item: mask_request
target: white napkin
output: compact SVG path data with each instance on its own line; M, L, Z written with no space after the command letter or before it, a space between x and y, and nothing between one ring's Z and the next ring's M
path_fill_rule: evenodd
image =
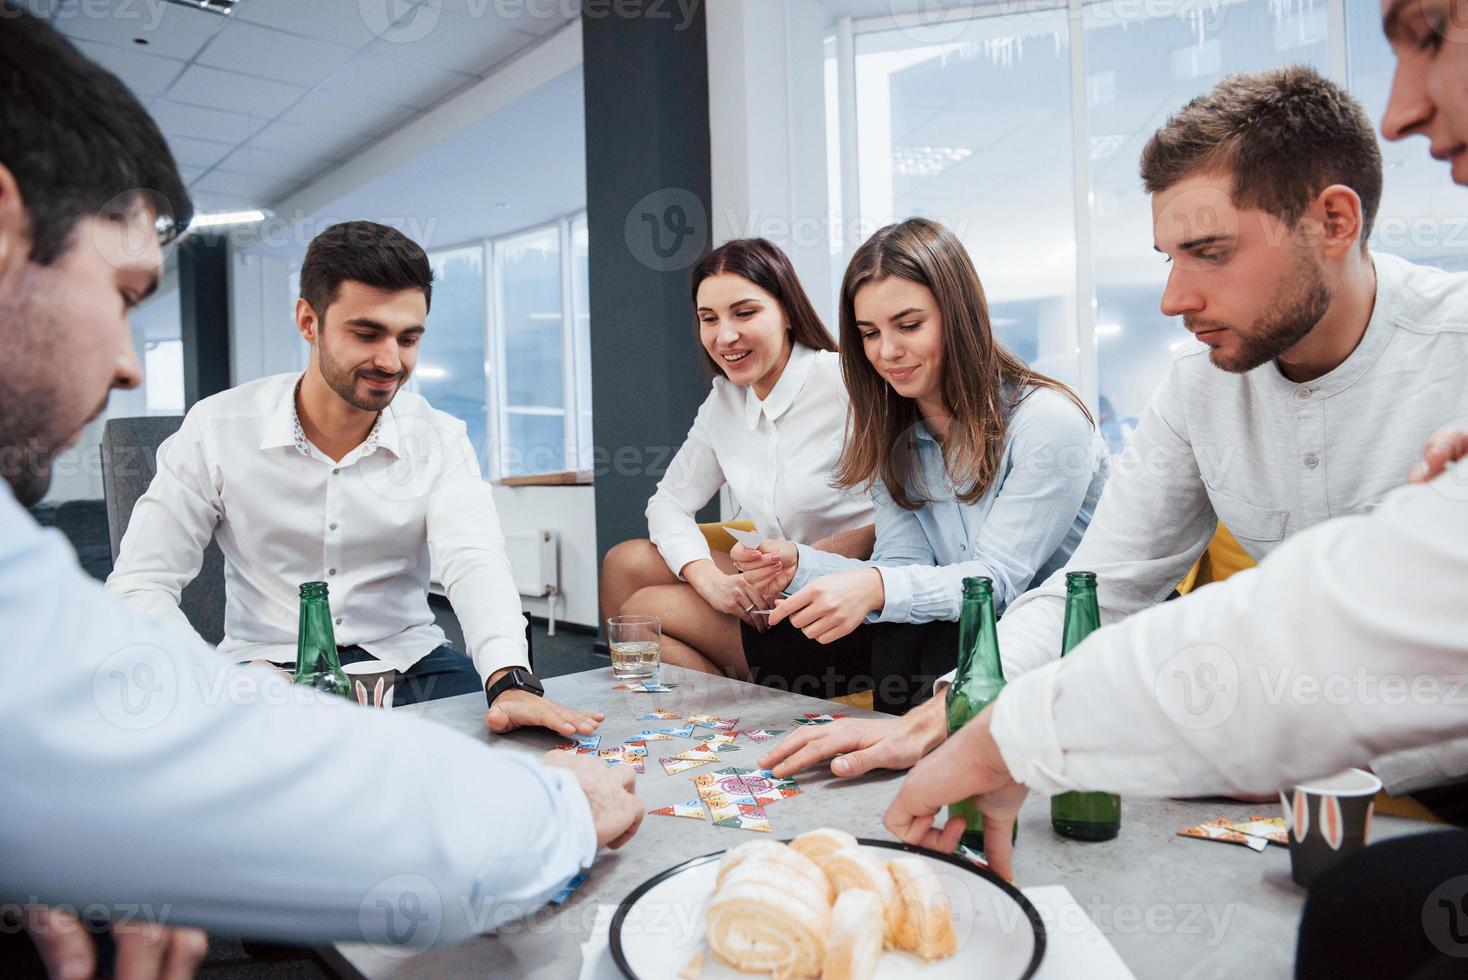
M1089 980L1135 980L1134 975L1063 884L1021 889L1040 914L1046 930L1047 948L1035 980L1065 980L1083 976Z
M587 941L581 945L582 957L582 965L578 980L619 980L621 975L615 964L609 949L609 927L617 906L613 905L597 905L591 933Z

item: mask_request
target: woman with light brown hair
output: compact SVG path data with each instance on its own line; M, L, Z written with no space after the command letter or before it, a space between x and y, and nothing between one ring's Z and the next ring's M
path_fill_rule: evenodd
M757 639L746 634L746 654L756 676L814 675L826 670L872 676L878 706L898 711L912 704L924 681L954 666L962 578L981 575L993 579L996 612L1067 560L1089 523L1105 480L1105 453L1088 410L1066 385L1030 369L994 338L983 289L966 250L951 232L935 222L916 218L883 228L857 250L844 276L840 301L842 374L851 400L837 486L869 490L876 510L877 538L870 561L853 560L777 539L731 552L732 559L765 594L787 593L770 616L771 630ZM861 643L845 639L866 624L909 624L873 632ZM890 679L885 648L897 651L903 678ZM830 644L840 640L843 663L831 663Z

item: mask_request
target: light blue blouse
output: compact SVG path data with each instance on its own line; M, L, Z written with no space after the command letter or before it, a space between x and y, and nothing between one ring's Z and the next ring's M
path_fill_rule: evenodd
M916 425L913 443L919 458L922 484L908 489L913 496L931 498L916 512L899 507L879 480L870 491L876 511L876 540L871 560L861 561L799 545L798 570L787 592L793 593L820 576L851 568L876 567L882 575L886 598L885 607L869 616L869 621L917 623L960 618L962 578L985 575L993 580L996 612L1066 563L1090 523L1107 475L1105 444L1079 409L1066 396L1047 388L1035 388L1010 415L998 477L974 503L960 503L944 467L941 448L924 424Z

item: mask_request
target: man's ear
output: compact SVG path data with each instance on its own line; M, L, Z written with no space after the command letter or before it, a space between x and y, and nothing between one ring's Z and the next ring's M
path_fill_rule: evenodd
M29 261L32 241L30 223L18 185L12 173L4 164L0 162L0 282L5 282L12 272Z
M320 323L312 306L303 298L298 298L295 310L295 318L298 329L302 337L308 344L315 345L317 333L320 328Z
M1359 246L1363 227L1363 212L1360 197L1353 189L1341 184L1333 184L1322 190L1311 209L1321 226L1321 245L1326 256L1337 256Z

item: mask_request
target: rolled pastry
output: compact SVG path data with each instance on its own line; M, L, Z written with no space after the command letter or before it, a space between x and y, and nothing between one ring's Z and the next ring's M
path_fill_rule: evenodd
M888 946L895 944L895 937L902 924L903 907L897 901L896 887L884 863L862 849L835 851L826 857L821 866L838 894L852 888L862 888L875 892L883 903L885 924L884 937Z
M748 861L770 861L779 865L783 874L793 874L810 881L824 893L827 906L835 899L835 891L827 877L819 866L789 846L776 841L762 840L744 844L727 852L721 864L716 883L716 888L733 869Z
M751 860L732 872L716 890L707 910L707 938L710 950L720 960L741 971L787 977L818 978L825 960L826 940L830 922L830 910L812 884L773 876L774 865Z
M874 974L883 951L884 909L882 900L877 893L863 888L849 888L840 894L832 910L830 932L828 937L825 964L821 980L869 980Z
M824 858L837 850L859 849L860 845L855 837L846 831L832 828L823 828L800 835L793 839L789 846L819 865Z
M890 861L887 866L897 891L897 903L904 911L895 935L895 946L929 960L949 956L956 951L957 941L948 897L931 865L920 857L904 856Z

